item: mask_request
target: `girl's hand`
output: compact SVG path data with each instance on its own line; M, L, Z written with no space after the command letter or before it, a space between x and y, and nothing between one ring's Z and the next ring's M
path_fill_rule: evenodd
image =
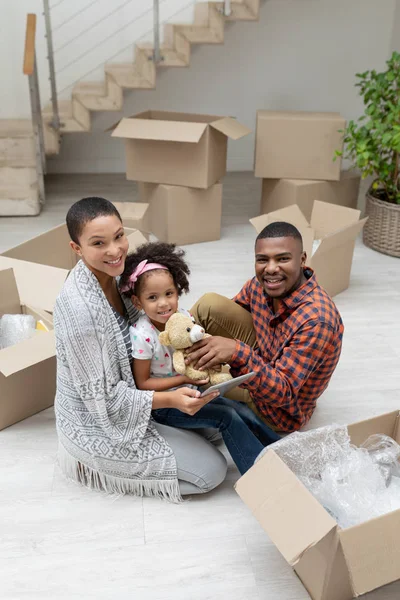
M200 391L184 387L178 390L171 392L171 407L179 410L191 416L195 415L202 407L219 395L218 391L200 398Z

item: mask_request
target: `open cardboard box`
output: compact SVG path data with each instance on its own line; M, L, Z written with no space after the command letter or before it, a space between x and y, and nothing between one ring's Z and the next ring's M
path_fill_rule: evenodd
M255 155L255 176L264 178L285 179L331 180L336 181L340 179L341 161L339 156L334 163L335 150L343 150L343 131L345 127L346 121L339 113L325 112L287 111L280 111L258 110L257 117Z
M2 257L6 257L59 268L67 271L64 277L64 281L68 271L75 266L79 259L77 255L73 252L69 244L70 240L66 224L62 224L21 244L2 253ZM125 231L128 239L130 249L133 249L139 245L147 241L146 237L138 230L125 227Z
M355 243L357 236L366 222L367 218L360 220L361 211L357 210L315 200L313 205L310 222L308 222L297 204L249 220L259 234L268 224L279 221L283 221L293 224L300 232L303 238L303 246L307 256L307 264L315 271L318 282L327 292L332 297L348 288L349 284ZM313 251L314 241L319 241L318 247Z
M55 346L52 317L45 310L47 305L36 308L27 301L23 302L20 297L13 269L0 270L0 317L6 314L28 314L43 322L49 330L48 332L39 331L31 338L9 347L0 349L0 430L51 406L54 402L56 387L56 369ZM41 300L33 290L32 297L35 301ZM26 290L26 298L29 298L29 290ZM42 297L47 293L42 288Z
M236 484L236 491L252 512L285 559L294 569L313 600L349 600L400 578L400 509L353 527L342 529L271 448ZM400 444L400 412L396 411L347 426L352 443L357 446L361 444L372 434L386 434Z
M112 126L108 131L112 130L112 136L125 139L126 157L126 179L144 182L186 186L205 189L218 182L226 174L227 148L227 138L238 140L251 132L248 128L229 117L160 111L147 111L128 118L124 118Z

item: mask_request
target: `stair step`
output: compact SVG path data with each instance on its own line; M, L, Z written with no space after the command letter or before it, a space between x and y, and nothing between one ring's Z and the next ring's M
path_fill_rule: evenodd
M123 96L122 89L115 80L106 74L106 81L101 83L95 82L83 82L76 85L72 90L72 94L86 109L94 111L102 111L121 110L123 105Z
M176 28L174 24L168 23L164 25L164 44L166 47L175 49L175 50L180 57L188 63L190 63L191 51L191 44L187 38Z
M8 185L12 186L19 185L25 186L29 186L35 183L37 178L36 169L31 167L0 167L0 186Z
M0 138L5 138L32 137L33 135L32 122L28 119L0 119Z
M258 10L254 11L250 3L244 0L241 2L231 2L231 13L228 17L224 15L224 2L216 2L215 5L217 9L224 17L225 21L252 21L258 19Z
M105 66L105 72L113 78L120 87L132 89L153 89L155 85L148 81L135 70L133 63L114 64L110 63Z
M22 137L4 137L0 138L0 167L36 167L35 146L33 135L32 132L30 136Z
M90 131L90 113L88 109L82 105L79 101L74 98L71 100L62 100L58 102L59 113L61 122L62 122L61 133L66 132L83 132ZM43 117L44 121L48 122L52 120L52 105L50 104L43 109Z
M161 62L156 66L163 67L185 67L189 66L189 59L181 55L174 49L161 44L160 49L160 54L162 58ZM136 45L140 50L145 53L149 60L153 57L154 49L153 45L150 43L143 43Z
M6 185L0 184L0 216L34 216L39 214L41 207L39 199L38 184L26 185Z

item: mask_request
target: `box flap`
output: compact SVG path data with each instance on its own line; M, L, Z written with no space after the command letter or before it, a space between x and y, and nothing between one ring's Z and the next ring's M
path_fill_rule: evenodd
M377 434L383 434L396 439L397 430L400 417L400 412L397 410L365 420L348 425L347 429L352 443L357 446L361 445L370 435Z
M350 241L354 241L363 227L368 218L368 217L359 221L352 225L348 226L340 231L334 232L328 235L321 240L320 243L313 256L321 255L326 252L332 249L343 245Z
M310 225L315 231L315 235L317 239L320 239L331 233L341 230L350 225L359 221L361 213L359 210L319 201L320 200L315 200L313 204Z
M0 270L8 268L13 268L19 294L21 304L27 304L47 311L52 312L57 297L61 290L69 271L68 270L29 262L21 260L0 256Z
M303 246L304 250L307 254L308 259L310 259L312 255L312 246L314 238L314 231L310 226L307 220L297 204L289 206L251 219L249 220L255 228L258 234L268 225L274 222L281 221L290 223L296 227L301 233L303 240Z
M70 239L66 224L64 223L34 237L0 254L9 258L32 262L37 264L50 266L63 269L70 269L74 267L77 261L76 256L73 252L69 244Z
M48 332L38 332L33 337L29 339L4 349L0 350L0 372L6 377L10 376L36 364L55 356L56 351L55 346L55 338L54 331Z
M138 220L143 218L149 208L149 204L140 202L113 202L113 204L117 209L121 216L122 220L129 218Z
M341 530L339 534L345 558L349 572L354 595L359 596L396 580L400 578L400 546L399 542L400 522L400 509L348 529Z
M193 143L199 142L207 127L207 123L191 123L175 121L166 121L146 119L130 119L124 118L119 123L114 130L112 134L113 137L141 140L166 141Z
M273 450L269 450L253 467L242 476L236 484L235 488L241 498L249 507L273 542L290 565L295 565L305 551L316 544L333 529L337 527L336 522L324 509Z
M235 140L239 139L251 133L251 130L234 119L230 117L225 117L210 123L210 126L219 131L228 137Z
M129 244L129 251L132 251L142 244L147 243L148 241L141 231L137 230L133 230L133 232L129 233L128 233L127 237Z
M290 223L297 227L300 231L310 227L310 225L297 204L296 204L250 219L250 221L258 233L260 233L264 227L273 222L282 221Z
M13 270L10 268L0 271L0 288L1 292L0 297L0 317L5 314L19 314L21 311L21 304L18 292L18 290Z

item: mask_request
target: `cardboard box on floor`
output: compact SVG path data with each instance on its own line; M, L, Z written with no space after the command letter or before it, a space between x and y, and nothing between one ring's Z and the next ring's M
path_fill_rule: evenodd
M220 180L226 174L227 146L227 137L237 140L252 132L232 118L184 113L159 111L147 111L128 118L124 118L112 127L112 136L125 139L126 157L126 179L144 182L177 185L206 189Z
M318 201L314 201L310 222L308 222L299 207L295 205L254 218L249 220L259 234L268 224L278 221L284 221L292 224L301 232L303 239L303 247L307 254L307 264L315 271L318 282L326 291L332 297L348 288L349 284L355 243L357 236L366 222L367 218L360 220L361 211ZM313 249L314 241L319 242L318 247Z
M68 270L40 264L26 260L21 260L0 255L0 270L13 268L21 304L31 305L49 312L53 312L55 301L60 292L63 285L68 274Z
M295 571L313 600L348 600L400 579L400 509L353 527L342 529L271 448L236 484L236 491L251 510L279 551ZM385 434L400 443L400 412L396 411L364 421L350 425L348 429L353 445L361 445L371 434Z
M263 214L284 208L297 203L307 220L311 219L312 208L315 200L325 202L356 209L358 198L361 177L353 171L342 171L339 181L326 181L291 179L263 179L262 184L262 194L260 214Z
M198 189L182 186L162 185L145 183L139 183L139 191L142 198L150 203L150 227L153 234L161 241L181 245L218 240L221 234L222 192L222 184L216 184L205 190Z
M114 205L120 213L125 228L139 230L148 240L150 231L150 215L149 204L138 202L113 202Z
M66 224L58 226L23 243L2 253L2 256L38 264L42 265L46 265L60 269L66 270L64 280L69 270L73 268L78 261L78 257L72 250L69 244L70 240ZM125 231L128 237L130 249L134 249L137 246L147 241L146 237L138 230L132 229L125 227Z
M336 113L296 112L288 112L259 110L257 114L255 160L255 177L279 179L340 180L341 158L333 161L335 150L343 149L343 134L338 131L345 128L346 120Z
M49 301L46 295L45 285L41 287L40 293L44 302L40 308L35 308L28 302L23 302L19 296L16 280L23 277L22 268L15 277L13 269L3 269L0 264L0 317L6 314L28 314L41 321L47 326L49 332L38 331L33 337L20 343L0 350L0 430L51 406L54 402L56 387L56 371L55 344L52 317L42 309L46 309ZM40 301L39 294L32 289L32 298L35 302ZM26 299L29 299L29 290L26 289ZM30 278L27 271L26 276Z

